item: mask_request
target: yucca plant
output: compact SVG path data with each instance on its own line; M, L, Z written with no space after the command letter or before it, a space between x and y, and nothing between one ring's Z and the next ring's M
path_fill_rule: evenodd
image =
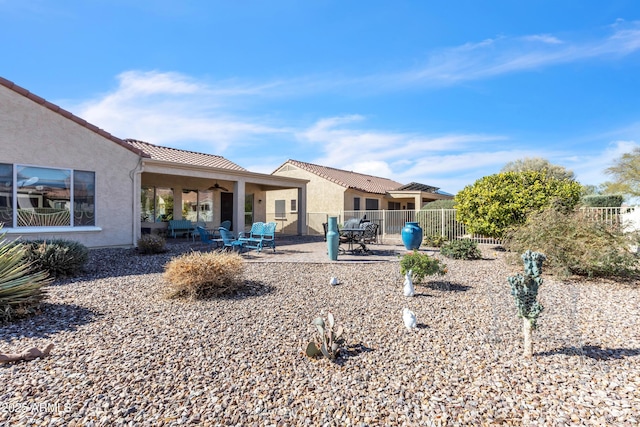
M51 282L47 273L43 271L33 272L30 263L24 261L25 257L25 248L20 244L14 244L6 241L5 234L0 232L0 321L4 323L14 319L32 314L39 308L40 302L47 296L42 287ZM0 223L0 231L2 227Z

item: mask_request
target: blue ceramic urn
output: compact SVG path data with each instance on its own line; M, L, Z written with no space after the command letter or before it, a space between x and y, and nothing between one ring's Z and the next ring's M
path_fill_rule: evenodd
M423 235L423 231L417 222L406 222L405 225L401 231L401 235L402 241L404 245L407 250L414 250L419 248L422 242Z
M328 217L328 226L326 238L328 250L328 255L330 260L337 260L339 248L339 234L337 224L337 217Z

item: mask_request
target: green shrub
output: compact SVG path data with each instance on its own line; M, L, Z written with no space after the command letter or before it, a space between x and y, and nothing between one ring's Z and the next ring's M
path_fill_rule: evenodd
M505 248L514 253L520 254L528 249L544 253L547 259L545 264L551 273L559 276L580 275L591 277L626 276L638 274L636 256L629 251L630 237L623 234L619 226L587 218L578 211L564 213L551 207L541 212L532 214L524 225L510 231L503 242Z
M563 179L557 179L543 171L525 171L523 172L505 172L484 177L460 191L455 197L457 220L465 224L467 233L484 235L488 237L501 238L508 229L525 223L528 215L532 212L540 211L553 203L572 209L579 201L583 190L581 185L575 181Z
M167 298L186 298L192 300L210 298L230 293L241 287L243 283L241 279L243 263L243 259L238 253L214 251L201 253L195 252L184 254L171 260L165 267L164 277L171 284L167 292Z
M51 240L41 240L23 241L21 242L25 249L26 253L26 260L32 264L32 268L37 271L42 270L47 271L51 277L70 277L79 274L88 260L88 249L82 244L75 241L60 239L55 239Z
M620 207L622 204L624 199L622 195L587 195L582 197L581 201L584 206L593 207Z
M441 254L454 259L459 259L470 260L483 258L480 250L479 250L476 242L468 238L463 238L465 239L456 240L445 243L441 248Z
M138 251L143 254L156 254L166 252L166 242L163 237L158 235L147 234L141 236L137 243L138 247Z
M422 206L421 210L446 209L454 209L455 205L455 201L452 199L440 199L442 200L438 200L427 203Z
M47 296L42 287L50 282L45 271L33 272L32 267L25 259L25 248L20 244L6 243L3 232L0 236L0 323L8 322L16 318L28 316L36 312L39 308L40 302Z
M425 246L434 247L440 247L447 242L447 238L441 235L428 235L423 239L423 243Z
M412 273L413 282L420 283L426 276L435 275L444 275L446 272L446 265L440 263L440 261L426 254L422 254L415 250L410 254L406 254L401 258L400 265L400 272L403 276L411 269L413 274Z

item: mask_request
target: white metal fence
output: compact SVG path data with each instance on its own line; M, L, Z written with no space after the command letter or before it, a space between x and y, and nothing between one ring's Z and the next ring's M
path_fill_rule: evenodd
M328 222L328 216L337 216L339 225L350 218L367 219L378 224L380 237L384 241L401 240L401 231L406 222L418 222L423 230L423 236L441 236L451 240L467 237L484 244L498 244L499 240L493 238L468 233L464 224L456 220L456 209L437 209L433 210L390 210L329 212L307 214L307 235L324 235L323 223ZM603 221L609 224L621 225L626 215L633 213L636 208L632 207L584 207L580 211L593 220Z

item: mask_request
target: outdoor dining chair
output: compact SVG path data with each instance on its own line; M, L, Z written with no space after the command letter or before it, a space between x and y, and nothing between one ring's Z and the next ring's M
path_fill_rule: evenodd
M361 225L365 230L362 237L362 241L366 244L371 243L378 243L378 224L376 223L368 222Z

